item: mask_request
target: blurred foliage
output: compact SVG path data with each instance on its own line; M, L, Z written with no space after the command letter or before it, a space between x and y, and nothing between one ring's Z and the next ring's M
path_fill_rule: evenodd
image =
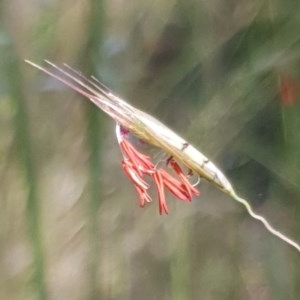
M220 165L242 195L249 199L257 210L288 235L300 241L300 120L300 37L299 0L208 1L183 0L147 1L81 1L12 1L0 1L0 123L0 188L2 208L0 214L0 299L225 299L298 299L300 295L300 258L293 250L272 237L238 205L205 182L200 183L201 197L188 204L184 204L169 197L170 216L159 217L155 203L142 210L137 205L137 196L121 170L120 155L114 135L114 124L100 111L76 94L22 62L27 58L39 63L45 58L57 63L65 62L86 73L95 75L131 103L152 114L177 131Z

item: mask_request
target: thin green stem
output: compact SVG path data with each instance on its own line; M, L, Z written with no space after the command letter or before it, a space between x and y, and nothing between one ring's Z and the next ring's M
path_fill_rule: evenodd
M24 180L25 185L27 188L27 215L28 229L31 241L34 271L32 280L36 290L38 299L47 299L44 275L44 256L42 248L41 229L41 224L39 206L39 201L37 195L37 180L35 172L31 147L31 141L29 131L28 119L26 111L25 103L21 85L21 77L18 64L14 57L10 53L11 57L7 65L8 82L10 89L11 98L16 108L15 125L15 134L18 147L21 166L23 170Z
M101 198L101 194L99 186L99 178L101 173L101 169L99 159L100 148L99 129L99 123L98 112L93 106L89 104L87 113L88 119L88 145L90 153L89 184L90 197L89 208L89 242L90 246L89 257L90 289L91 292L90 299L98 299L97 268L99 258L100 249L98 240L99 238L98 218L99 206Z
M90 152L89 167L89 190L90 194L89 203L89 258L89 287L90 293L89 298L90 300L101 299L102 295L99 288L98 277L98 268L100 251L98 217L100 201L101 201L101 189L99 183L101 172L100 158L101 148L101 137L100 139L101 124L99 116L99 111L92 104L88 103L87 108L88 129L87 132L87 144ZM96 63L99 59L99 48L101 44L103 23L103 2L96 0L89 1L90 9L89 25L87 35L88 35L87 44L83 54L82 60L84 64L90 71L95 68Z
M172 255L170 263L170 271L171 273L170 286L172 298L173 300L190 299L189 290L189 280L190 258L188 254L189 244L190 240L189 231L189 224L184 220L176 229L172 238L173 245L172 246L174 254Z

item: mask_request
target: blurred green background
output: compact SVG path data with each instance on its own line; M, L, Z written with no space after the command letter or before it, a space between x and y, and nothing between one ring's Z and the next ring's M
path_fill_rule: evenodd
M295 239L300 241L300 18L300 2L296 0L228 0L100 1L11 0L0 2L1 23L0 32L0 174L0 299L123 299L159 300L202 299L248 299L263 300L300 299L300 254L273 237L258 223L250 218L242 207L204 181L200 183L201 196L188 205L168 196L169 216L159 216L156 202L140 210L135 191L121 169L121 157L114 134L114 123L99 110L69 89L27 65L22 60L29 59L42 64L45 58L59 64L65 62L77 69L96 76L132 104L152 114L182 135L220 166L228 176L240 194L249 200L256 210L267 218L276 227Z

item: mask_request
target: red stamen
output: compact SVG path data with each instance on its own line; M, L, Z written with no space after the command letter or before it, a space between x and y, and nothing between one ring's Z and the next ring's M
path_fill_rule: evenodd
M132 164L127 160L123 161L122 162L122 166L125 173L129 179L130 179L137 191L139 196L139 201L140 207L144 207L146 202L151 202L152 200L148 193L147 192L148 187L149 189L149 184L142 179L136 171L136 170Z
M168 173L163 169L160 169L159 172L161 173L165 187L171 192L174 196L183 201L190 201L189 195L187 194L186 190L180 182L174 178Z
M164 213L168 214L168 210L165 197L164 190L164 185L161 173L159 172L161 171L156 171L153 176L157 187L158 192L159 204L159 210L160 216L163 212Z
M141 168L143 170L150 170L154 168L154 166L149 156L143 154L137 151L128 141L124 139L120 142L120 146L123 152L134 165L139 173L141 172Z
M164 191L165 188L177 198L183 201L192 201L193 196L197 196L201 193L195 188L191 184L176 161L171 157L167 160L167 164L170 164L173 169L178 176L179 180L175 179L173 176L163 169L156 169L149 156L148 156L137 151L124 136L119 141L121 149L124 155L124 159L122 162L122 166L125 173L133 184L139 196L139 203L140 207L144 207L147 202L153 201L147 192L149 185L143 178L145 175L153 177L155 183L157 188L158 194L159 214L168 213L168 209Z
M138 193L139 197L139 203L140 207L144 207L147 201L147 203L148 203L152 201L151 197L149 195L146 190L143 189L137 186L135 186L136 189Z
M198 196L200 195L200 192L195 188L194 188L188 180L186 176L183 172L181 168L176 161L172 159L170 162L169 162L175 172L176 172L180 179L186 191L189 196L188 198L190 202L192 199L193 195Z
M122 167L125 173L135 186L137 186L145 190L149 188L149 184L142 179L136 171L136 170L131 163L127 160L126 161L122 161Z

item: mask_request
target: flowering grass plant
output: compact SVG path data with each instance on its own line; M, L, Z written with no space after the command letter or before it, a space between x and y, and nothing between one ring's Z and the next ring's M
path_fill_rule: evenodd
M95 77L88 78L84 76L79 72L66 65L59 67L48 61L46 61L48 68L42 67L30 61L26 60L27 63L45 73L58 80L87 98L116 121L116 132L117 140L123 156L122 165L123 170L136 189L139 199L139 205L143 207L152 200L148 192L150 185L146 179L151 177L157 189L159 214L168 214L168 207L166 202L165 191L168 191L180 200L189 202L195 197L200 195L199 190L191 183L190 178L192 174L196 174L209 182L226 194L243 205L246 209L251 217L261 222L269 232L280 239L293 247L300 252L300 248L299 244L272 227L268 221L263 217L255 213L248 202L237 195L230 182L217 166L193 146L160 122L148 114L132 106L116 95L108 88L100 82ZM165 163L171 168L172 173L154 163L149 155L142 153L131 143L129 137L132 134L145 143L158 147L168 154L168 158ZM188 171L185 172L181 166L185 166Z

